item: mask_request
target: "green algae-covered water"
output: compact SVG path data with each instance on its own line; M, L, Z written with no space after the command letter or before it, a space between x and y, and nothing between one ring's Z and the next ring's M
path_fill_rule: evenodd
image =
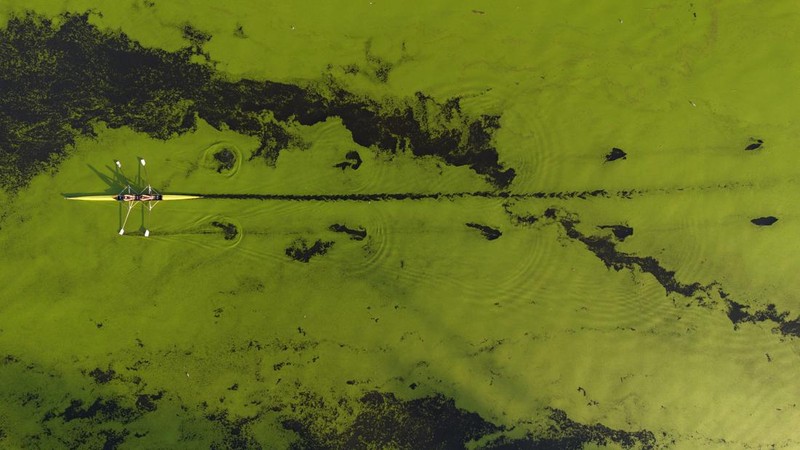
M5 2L0 13L0 448L299 448L637 448L793 448L800 447L797 370L800 366L798 178L798 6L793 2L309 2L194 2L190 7L160 0ZM137 204L118 236L127 208L116 203L65 201L64 196L118 194L127 184L139 191L149 184L164 193L204 195L202 200L160 203L150 212Z

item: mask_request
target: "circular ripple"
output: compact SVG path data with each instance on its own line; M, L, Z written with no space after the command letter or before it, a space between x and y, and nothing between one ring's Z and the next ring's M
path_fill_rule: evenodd
M727 228L733 225L706 211L704 205L699 202L682 202L680 198L673 197L673 201L667 206L662 206L659 211L652 200L643 200L639 209L643 211L638 217L633 217L632 222L636 231L635 240L630 244L640 243L633 252L643 256L652 256L667 270L676 272L674 276L677 282L687 285L698 282L706 286L714 277L712 256L731 244L717 237L726 235Z
M323 259L330 261L350 275L358 275L378 270L382 266L389 266L387 262L391 254L391 232L386 231L389 218L386 213L392 209L389 203L376 201L377 202L309 202L301 209L287 205L274 211L277 221L286 224L295 224L285 228L284 233L288 234L304 233L320 239L334 241L334 245L329 253ZM345 232L335 230L333 225L340 225L353 230L365 230L366 236L361 240ZM310 215L313 220L307 220Z
M227 177L235 175L240 169L242 158L242 151L234 144L227 141L220 141L211 145L204 150L202 154L200 163L202 167L206 169Z
M500 159L504 166L515 170L516 176L511 186L517 191L540 190L548 191L559 187L560 180L558 147L563 140L556 132L560 127L554 127L548 122L547 101L533 105L525 104L513 104L503 112L502 127L497 136Z
M362 224L367 233L367 237L362 242L360 249L362 257L352 270L357 274L362 274L371 272L377 268L388 266L387 262L390 260L392 252L392 241L387 230L388 217L387 217L385 205L373 203L367 203L368 214L363 217Z
M348 169L337 175L341 176L344 180L343 185L348 192L359 193L378 193L387 192L386 180L389 179L392 161L391 157L373 149L357 148L352 149L358 152L362 162L358 170ZM389 191L393 187L388 187Z
M504 235L495 241L485 241L473 230L459 226L459 230L451 229L448 233L459 238L444 242L440 237L445 231L428 229L430 233L404 236L405 245L416 245L423 248L438 248L439 255L426 255L422 258L401 256L405 261L404 267L396 273L411 286L422 285L451 292L459 292L466 301L483 302L488 299L509 306L514 305L521 306L536 300L546 290L546 286L557 281L552 272L559 247L553 240L553 234L545 229L515 227L511 223L502 225ZM458 258L451 258L446 255L462 255ZM397 251L402 255L407 252Z
M203 248L231 248L237 246L241 241L244 235L241 223L237 220L221 215L207 215L191 223L182 225L172 229L163 229L151 235L151 239L161 239L188 242Z

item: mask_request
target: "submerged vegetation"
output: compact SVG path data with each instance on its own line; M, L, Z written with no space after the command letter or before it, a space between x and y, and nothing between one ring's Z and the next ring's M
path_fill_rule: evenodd
M112 128L127 127L162 141L195 129L199 118L219 129L228 129L260 139L261 145L253 154L274 163L280 151L299 143L287 129L291 124L312 125L333 116L340 117L357 144L386 152L409 151L417 156L435 156L451 165L468 166L499 188L507 187L514 178L514 169L504 169L498 162L498 155L491 143L493 133L499 126L498 116L467 117L461 113L457 100L441 103L420 93L415 98L391 100L388 104L349 92L331 82L324 93L309 86L248 79L228 82L202 48L213 37L187 25L182 31L188 45L176 52L147 48L118 31L101 30L89 22L90 13L65 13L55 20L31 12L11 18L0 33L0 113L0 187L11 190L21 188L38 171L59 161L80 136L95 136L94 124L103 123ZM224 165L231 159L222 154L219 161Z

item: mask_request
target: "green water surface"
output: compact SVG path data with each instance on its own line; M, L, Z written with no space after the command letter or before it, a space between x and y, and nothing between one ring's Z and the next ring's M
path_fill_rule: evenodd
M551 428L553 410L564 411L573 423L652 434L653 441L632 440L633 448L793 448L800 446L797 372L800 356L797 336L780 332L770 319L731 323L726 295L753 313L774 307L789 322L800 312L798 265L798 113L800 109L799 6L793 1L753 2L403 2L399 1L289 2L91 1L9 1L0 6L0 23L29 9L48 17L91 10L90 22L100 29L123 32L145 47L174 51L187 45L180 28L187 24L212 36L203 47L218 72L228 78L320 85L332 80L352 92L389 104L422 93L442 101L458 96L464 115L499 115L500 126L491 139L504 166L517 174L508 190L499 190L470 168L402 151L392 154L359 145L336 116L311 126L291 124L294 141L272 165L252 156L259 139L198 121L197 130L162 141L128 128L95 123L96 138L81 137L53 169L38 174L21 191L0 195L0 444L3 448L236 448L339 447L358 414L375 415L360 399L372 391L404 401L440 396L499 428L463 442L469 448L490 447L501 437L530 449L537 438L566 436ZM114 192L115 158L132 179L138 174L137 157L146 158L149 183L167 193L326 195L341 194L505 192L519 197L495 195L387 201L319 201L207 199L159 204L147 217L137 207L128 225L129 237L118 237L121 210L117 204L64 201L65 194ZM671 291L639 265L612 268L544 211L570 218L582 235L604 237L622 254L653 258L680 283L706 287L690 297ZM300 240L334 242L326 253L299 263L285 251ZM214 169L213 154L222 147L238 155L236 166L222 174ZM577 448L627 448L624 440L580 439ZM364 159L359 170L333 168L353 149ZM367 230L363 241L330 230L332 223ZM364 438L357 448L405 447L402 443ZM631 226L633 235L616 242L605 225ZM503 232L491 241L465 223L478 223ZM235 224L239 234L227 240L214 222ZM625 150L627 159L605 162L612 146ZM777 216L775 225L758 227L750 219ZM291 421L299 421L317 442L290 428ZM761 150L744 151L756 138L765 141ZM108 413L87 410L92 405L117 407ZM600 190L604 195L567 195ZM532 225L518 218L539 217Z

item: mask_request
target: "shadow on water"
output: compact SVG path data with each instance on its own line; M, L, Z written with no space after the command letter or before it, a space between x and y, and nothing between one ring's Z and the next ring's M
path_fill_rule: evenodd
M129 186L135 190L144 188L143 184L147 182L142 176L142 165L137 163L137 170L136 177L132 178L125 175L123 169L120 167L113 168L107 164L105 167L106 171L113 174L110 176L88 163L87 166L109 188L101 194L117 194L123 189ZM90 195L94 193L78 193L74 194L64 194L65 196L80 195ZM137 158L139 161L144 160L141 158Z
M96 168L90 164L87 164L90 170L108 186L108 190L104 193L113 194L118 193L121 188L126 185L125 180L121 180L120 175L115 171L113 171L114 174L113 177L107 175ZM111 166L104 167L110 172L112 172Z

